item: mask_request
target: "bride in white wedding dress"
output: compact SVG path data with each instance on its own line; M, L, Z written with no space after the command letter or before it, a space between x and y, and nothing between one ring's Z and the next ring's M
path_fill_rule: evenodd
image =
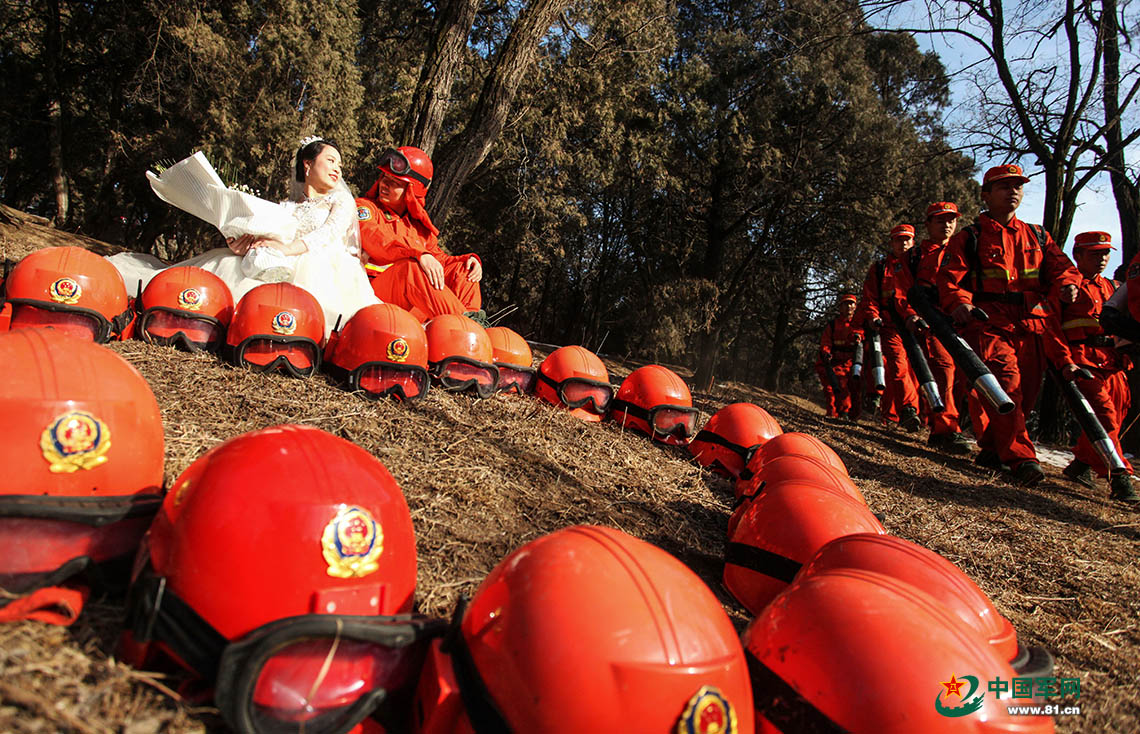
M362 307L380 302L372 290L360 259L360 239L354 198L341 177L341 154L332 142L317 138L304 140L295 158L290 199L281 203L297 220L296 238L288 243L245 235L227 241L227 247L214 249L175 265L200 267L220 277L229 287L236 302L251 289L268 281L287 280L311 293L321 305L325 315L326 338L339 317L344 322ZM137 281L144 287L151 277L165 266L157 258L124 252L109 259L122 273L132 293ZM250 268L254 262L269 265L268 269Z

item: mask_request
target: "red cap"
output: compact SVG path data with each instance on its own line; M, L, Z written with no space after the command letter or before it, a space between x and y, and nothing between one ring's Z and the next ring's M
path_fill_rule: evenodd
M926 211L926 218L929 219L932 217L944 214L954 214L956 218L959 214L958 208L954 202L940 201L929 205Z
M1022 185L1030 180L1024 175L1021 167L1014 164L1008 164L991 168L986 171L982 182L983 186L987 185L994 181L1011 178L1017 178Z
M1101 231L1090 231L1077 234L1074 239L1074 251L1078 249L1085 250L1116 249L1111 243L1111 234Z
M902 236L908 236L913 237L915 233L915 229L912 225L906 224L899 224L890 230L890 237L892 238Z
M852 294L845 294L839 297L839 303L850 302L854 303L857 302L857 297Z

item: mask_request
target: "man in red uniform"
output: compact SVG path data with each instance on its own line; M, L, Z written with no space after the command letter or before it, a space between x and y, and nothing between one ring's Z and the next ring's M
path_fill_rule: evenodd
M945 406L945 411L931 414L929 419L931 430L927 445L957 454L969 454L969 444L959 431L959 413L954 396L955 376L955 365L949 353L928 329L920 328L921 319L909 303L907 294L915 284L926 290L930 303L938 304L936 278L947 244L956 230L959 211L954 202L936 202L927 207L925 225L928 236L920 245L910 250L895 278L896 294L896 311L903 317L907 329L914 333L926 355L928 364Z
M856 305L856 296L849 294L841 297L839 303L839 315L826 324L821 337L820 352L816 364L816 370L823 387L828 418L847 417L856 420L860 411L858 381L851 373L856 343L861 339L861 334L856 328L853 321ZM833 388L832 379L836 382Z
M1060 334L1056 313L1047 296L1055 288L1064 304L1074 302L1081 275L1042 227L1024 223L1014 215L1023 198L1023 186L1028 180L1016 164L990 168L983 177L982 197L987 208L976 223L955 234L947 247L937 278L940 303L1016 405L1014 410L1002 416L987 402L981 400L988 422L978 440L981 450L975 462L994 469L1007 464L1019 482L1030 486L1045 478L1024 421L1036 403L1047 358L1069 379L1078 371ZM983 322L976 312L981 309L989 318Z
M884 259L872 264L863 285L863 319L858 323L866 325L866 329L879 331L886 374L886 386L882 402L882 415L889 421L897 421L907 432L917 432L921 427L918 412L918 384L905 353L905 349L891 313L895 307L896 278L902 269L906 253L914 246L914 226L902 224L893 228L890 233L891 253Z
M370 260L366 265L374 292L382 301L403 307L423 322L441 314L475 315L482 317L480 283L482 272L481 259L473 254L453 256L444 253L438 245L437 231L423 206L434 168L426 153L416 147L406 146L384 153L379 166L380 176L368 192L356 200L363 248Z
M1082 232L1074 238L1074 257L1081 276L1076 302L1069 304L1058 304L1062 331L1075 363L1092 373L1093 379L1079 379L1078 384L1127 467L1127 471L1121 471L1109 477L1112 498L1129 502L1140 502L1140 498L1133 489L1130 478L1132 469L1121 448L1118 435L1121 423L1130 406L1130 392L1125 370L1131 367L1130 360L1116 351L1111 338L1105 334L1098 320L1104 304L1115 291L1116 283L1101 275L1108 262L1112 247L1108 232ZM1109 474L1107 468L1083 432L1073 450L1075 458L1063 471L1064 475L1093 489L1092 470L1101 478Z

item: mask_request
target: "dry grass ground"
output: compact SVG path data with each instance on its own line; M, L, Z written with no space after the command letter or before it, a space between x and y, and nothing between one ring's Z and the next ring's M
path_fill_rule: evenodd
M433 391L419 407L369 402L340 391L319 377L305 380L259 375L225 366L212 358L129 341L110 346L139 369L157 395L166 431L167 483L209 447L246 431L286 422L313 425L360 444L385 463L403 489L412 512L419 556L417 604L427 614L448 615L459 593L469 593L502 556L532 538L577 522L613 526L661 546L688 564L718 594L739 626L748 617L720 588L721 555L731 498L730 486L686 461L687 454L657 446L608 424L587 424L528 398L500 395L483 402ZM857 425L824 423L820 409L805 401L733 384L694 397L705 418L724 404L745 399L767 408L786 429L813 433L837 450L868 501L890 532L929 547L953 561L976 581L1011 620L1025 643L1045 646L1057 655L1058 676L1081 679L1082 717L1056 720L1058 731L1140 731L1137 539L1140 516L1061 479L1056 469L1034 490L1019 489L965 460L931 453L917 438L867 422ZM179 700L168 688L174 682L131 669L113 658L123 608L117 598L94 598L74 625L66 630L31 622L0 626L0 732L200 732L220 729L214 711ZM3 256L16 257L38 247L64 243L58 234L33 222L0 223ZM615 383L634 366L610 364Z

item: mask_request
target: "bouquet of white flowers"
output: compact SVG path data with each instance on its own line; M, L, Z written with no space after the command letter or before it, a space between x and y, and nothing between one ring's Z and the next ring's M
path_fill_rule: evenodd
M297 222L290 212L276 203L264 200L246 191L227 187L201 151L158 172L146 171L152 189L159 198L217 227L226 238L248 235L289 243L295 239Z

